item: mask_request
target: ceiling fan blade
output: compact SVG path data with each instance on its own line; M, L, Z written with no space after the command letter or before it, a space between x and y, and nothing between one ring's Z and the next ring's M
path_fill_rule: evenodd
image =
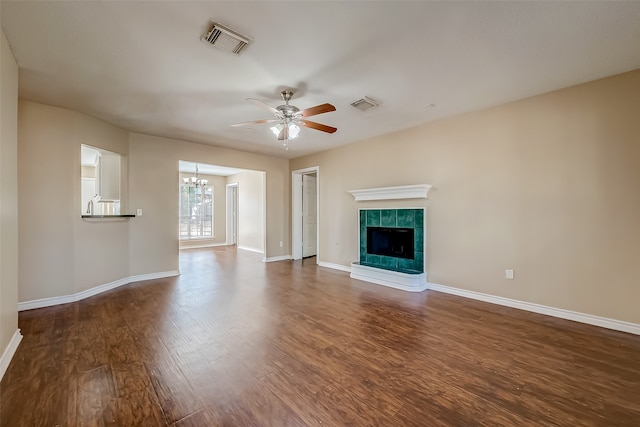
M265 120L260 120L244 122L232 124L229 126L236 127L248 125L255 124L270 123L277 122L280 120L278 119L263 119Z
M275 108L258 99L252 98L246 98L246 100L272 113L273 114L278 114L278 110Z
M311 121L307 120L300 120L298 123L303 126L313 129L329 133L333 133L337 131L337 128L326 125Z
M308 117L329 112L334 111L336 110L335 106L334 106L330 104L326 103L324 104L323 104L308 108L301 111L300 112L302 117Z

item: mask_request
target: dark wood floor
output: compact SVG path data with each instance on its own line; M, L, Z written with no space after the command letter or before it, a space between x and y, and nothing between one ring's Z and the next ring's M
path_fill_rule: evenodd
M5 426L243 426L576 426L640 426L640 337L429 291L416 295L349 279L346 273L294 262L260 263L258 254L223 248L185 251L181 255L182 277L135 283L77 303L20 313L19 325L25 336L1 384L0 425Z

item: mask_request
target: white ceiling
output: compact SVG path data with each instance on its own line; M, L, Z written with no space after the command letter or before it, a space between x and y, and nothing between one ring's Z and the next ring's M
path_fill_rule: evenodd
M640 2L452 2L388 1L365 2L289 1L228 2L146 1L117 2L71 1L1 1L2 24L20 68L19 94L24 99L75 109L133 131L291 158L446 117L496 105L607 76L640 68ZM279 92L286 87L295 91L292 103L302 109L326 102L336 105L337 111L316 116L312 120L339 128L333 135L305 128L285 152L265 125L235 128L228 124L272 117L267 112L244 100L252 96L275 106L280 104ZM204 44L200 39L211 19L254 39L240 57ZM349 104L365 95L382 102L378 108L363 113Z

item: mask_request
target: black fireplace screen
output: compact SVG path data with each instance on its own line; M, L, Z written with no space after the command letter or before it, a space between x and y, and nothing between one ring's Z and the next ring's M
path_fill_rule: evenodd
M371 254L387 256L399 258L414 259L414 228L398 228L376 227L367 227L367 253Z

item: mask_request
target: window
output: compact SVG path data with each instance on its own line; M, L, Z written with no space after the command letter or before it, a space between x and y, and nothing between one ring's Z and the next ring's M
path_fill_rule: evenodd
M213 238L213 187L194 186L181 184L179 190L179 239L182 240L206 238Z

